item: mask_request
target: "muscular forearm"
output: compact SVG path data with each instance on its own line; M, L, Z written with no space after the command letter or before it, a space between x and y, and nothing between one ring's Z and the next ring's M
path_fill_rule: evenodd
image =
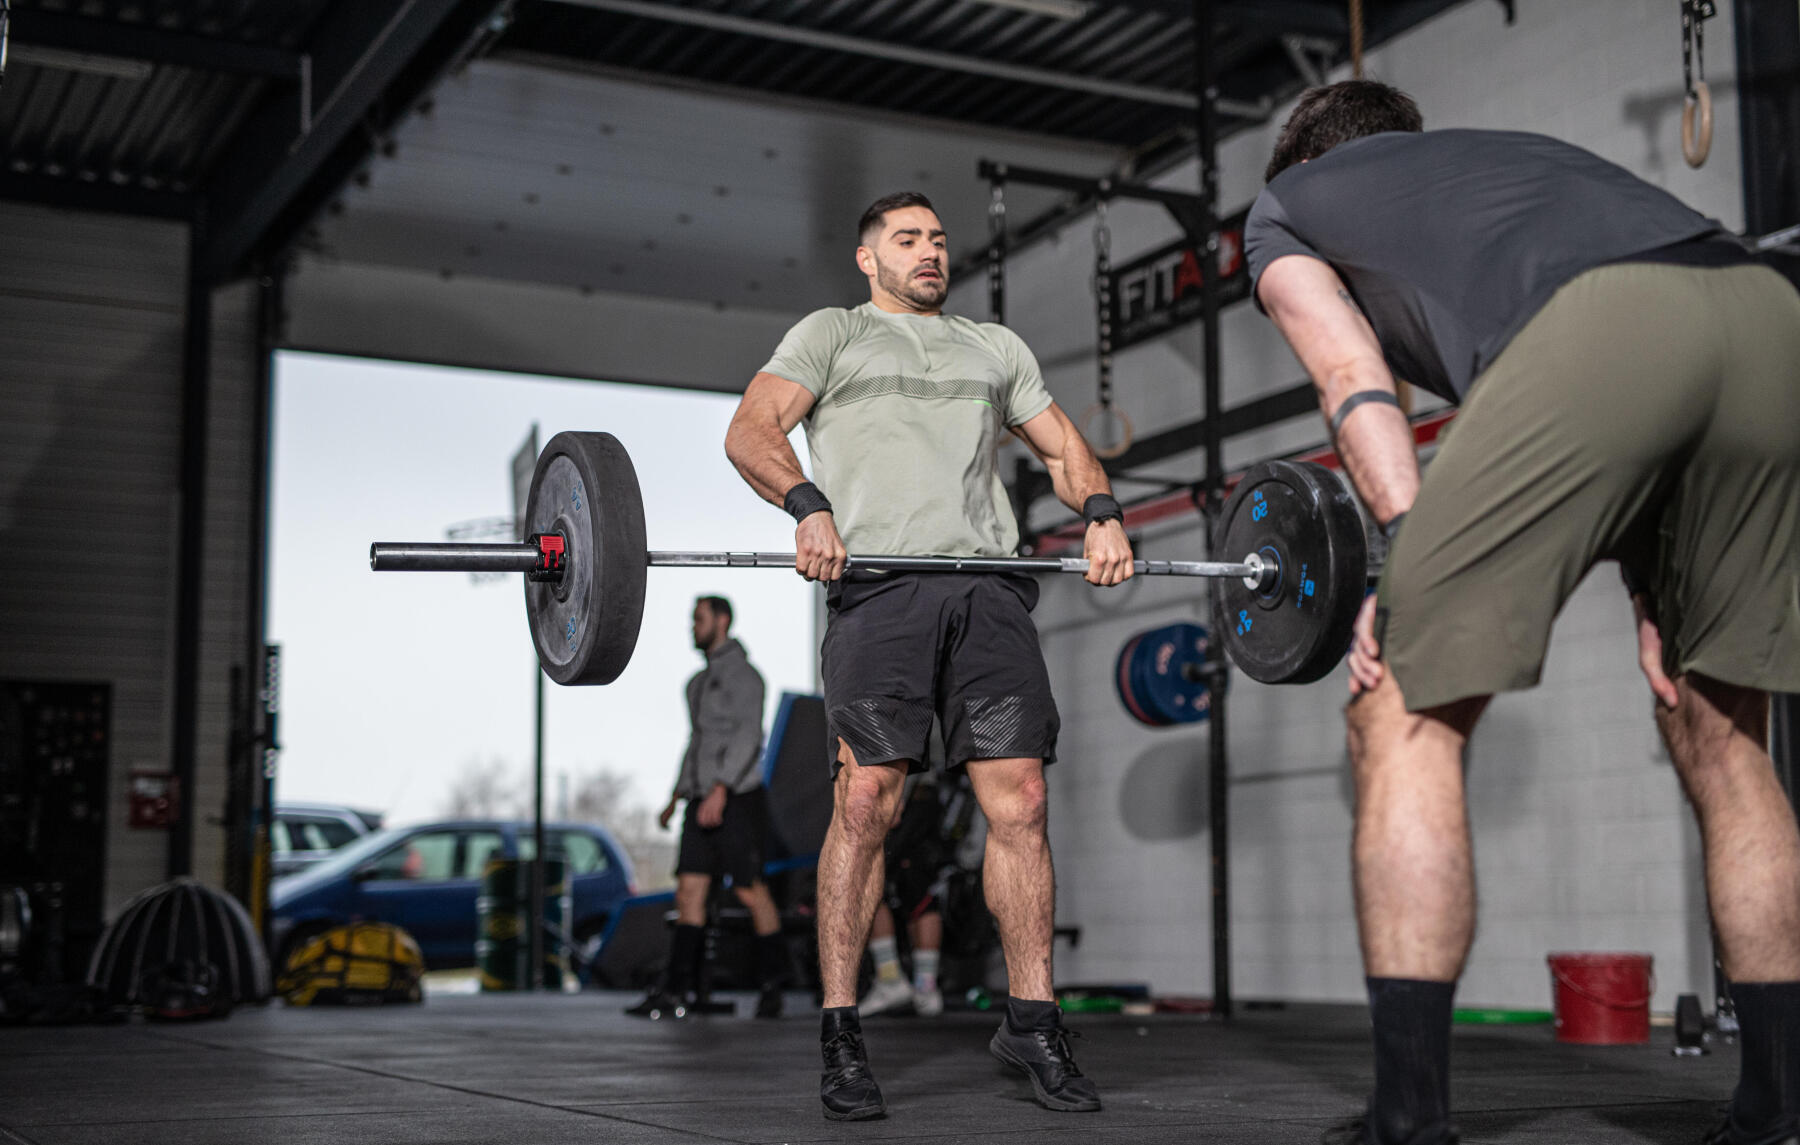
M1420 477L1413 434L1404 413L1394 405L1367 401L1353 409L1338 428L1336 438L1337 451L1370 512L1378 522L1386 523L1410 508L1418 492ZM1318 387L1322 410L1328 422L1335 420L1340 405L1355 392L1370 390L1394 391L1394 382L1386 370L1340 370Z
M1111 494L1110 482L1098 459L1078 433L1070 433L1060 456L1046 458L1046 467L1052 480L1054 493L1063 504L1078 512L1082 511L1087 498L1096 494Z
M776 424L752 422L740 419L733 422L727 434L725 445L727 456L739 473L758 495L779 507L789 490L807 480L789 440Z

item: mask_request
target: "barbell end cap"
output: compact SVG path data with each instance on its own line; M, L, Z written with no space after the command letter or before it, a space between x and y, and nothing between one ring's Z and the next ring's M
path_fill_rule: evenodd
M379 571L378 558L375 544L371 543L369 550L369 562L371 571Z
M1260 554L1253 552L1245 556L1242 563L1250 568L1250 573L1241 579L1246 588L1259 593L1266 593L1272 588L1277 574L1275 567L1270 563L1265 561Z

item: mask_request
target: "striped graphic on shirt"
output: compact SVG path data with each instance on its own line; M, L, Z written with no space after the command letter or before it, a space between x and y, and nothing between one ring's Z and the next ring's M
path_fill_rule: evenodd
M1000 402L999 386L991 382L975 379L936 380L899 375L877 375L848 381L830 391L826 400L838 404L848 404L880 396L897 395L920 399L974 400L998 409Z

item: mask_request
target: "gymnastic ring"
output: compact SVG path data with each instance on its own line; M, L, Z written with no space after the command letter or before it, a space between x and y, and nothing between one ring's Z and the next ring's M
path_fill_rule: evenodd
M1690 167L1697 168L1703 165L1709 155L1713 132L1713 110L1709 87L1705 81L1696 81L1693 90L1684 97L1681 124L1681 139L1684 158ZM1696 107L1698 111L1698 132L1695 131Z
M1123 428L1122 439L1115 445L1103 448L1094 445L1090 438L1089 445L1096 457L1104 459L1114 459L1124 454L1134 443L1134 428L1131 419L1120 409L1096 403L1092 405L1083 413L1079 427L1084 439L1088 439L1088 426L1096 414L1103 411L1110 412L1120 423Z

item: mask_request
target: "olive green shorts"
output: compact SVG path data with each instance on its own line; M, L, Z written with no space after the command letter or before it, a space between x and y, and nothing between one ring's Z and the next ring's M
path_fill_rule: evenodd
M1412 710L1537 684L1554 618L1593 564L1614 558L1651 593L1670 675L1695 671L1733 684L1778 691L1800 691L1800 296L1786 280L1762 266L1704 267L1622 263L1589 271L1565 284L1480 376L1424 476L1420 493L1395 542L1379 588L1383 652Z

